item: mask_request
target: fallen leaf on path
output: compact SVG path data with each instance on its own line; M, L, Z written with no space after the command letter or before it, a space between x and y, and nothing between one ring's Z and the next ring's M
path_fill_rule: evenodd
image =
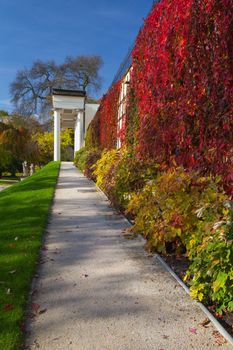
M197 329L195 328L189 328L189 332L193 334L197 334Z
M59 337L52 339L52 341L56 341L60 339L62 337Z
M35 295L38 291L37 289L33 289L30 293L31 296Z
M218 331L213 331L213 333L212 333L215 339L215 342L220 346L228 342L226 340Z
M47 310L46 308L41 310L40 309L39 314L42 314L48 311Z
M8 304L4 305L4 311L7 312L14 310L13 309L13 305L11 304Z
M211 321L207 318L205 318L203 322L199 323L199 325L204 327L207 328L210 322Z

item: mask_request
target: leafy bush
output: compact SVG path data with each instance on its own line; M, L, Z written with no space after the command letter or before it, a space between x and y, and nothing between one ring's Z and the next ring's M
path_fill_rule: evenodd
M200 300L209 305L213 303L217 307L217 312L222 313L222 311L233 311L233 263L232 265L233 257L233 244L232 240L228 240L220 230L219 234L208 236L204 238L202 243L198 248L197 253L186 275L185 279L190 281L190 292L191 296Z
M90 149L83 147L83 148L76 152L75 154L74 163L80 170L84 172L85 175L89 178L93 180L95 180L95 176L93 173L94 169L93 166L101 156L101 151L96 148L92 148Z
M97 161L101 158L101 152L99 149L95 148L90 148L92 149L87 149L85 156L84 173L87 177L95 181L96 179L96 178L93 172L94 172L94 166Z
M210 178L199 177L197 173L193 172L186 172L181 168L176 168L160 174L152 181L146 184L142 191L134 193L128 207L128 212L132 213L135 217L135 224L132 231L143 234L148 240L148 248L152 250L156 250L160 252L174 252L178 253L187 250L187 254L191 257L193 253L197 248L204 236L208 234L214 223L221 221L224 215L224 208L222 203L227 200L227 196L218 187L218 182Z
M85 143L85 147L89 149L92 148L100 148L100 119L101 115L100 113L100 109L98 109L98 110L95 115L95 116L89 125L87 131L86 130Z
M126 208L132 196L132 192L138 191L144 187L145 183L155 177L159 167L155 164L146 163L139 159L134 156L131 151L124 146L120 151L120 157L114 172L113 176L115 185L112 192L113 192L117 202L124 208Z
M93 173L96 178L96 182L99 187L106 193L111 201L115 202L114 193L115 182L114 179L114 174L120 159L120 154L118 150L114 149L108 151L106 150L103 151L102 156L96 163L94 167L94 171Z
M33 136L34 141L36 141L38 145L39 151L39 163L42 164L46 164L52 160L53 159L54 149L54 133L52 132L47 132L41 133L43 132L39 133L38 133ZM66 129L61 131L61 158L62 160L66 160L70 157L69 152L70 154L70 150L73 150L74 143L73 136L74 131L71 129Z
M142 188L149 179L153 178L157 171L157 166L153 164L145 164L134 156L126 147L123 147L119 150L103 151L102 157L96 164L94 173L97 179L97 184L108 196L113 203L122 208L126 208L133 192Z
M74 159L74 163L76 167L80 169L80 170L84 172L85 168L85 164L86 160L87 151L85 147L82 148L78 151L75 153Z
M152 181L146 184L143 190L134 193L128 205L128 211L135 216L135 223L132 230L145 236L148 240L147 247L151 250L166 253L174 252L177 254L186 252L187 256L192 262L185 276L190 285L191 296L209 305L214 304L219 312L233 310L233 244L232 204L228 199L226 195L219 185L220 179L204 178L193 172L186 172L180 167L160 174Z

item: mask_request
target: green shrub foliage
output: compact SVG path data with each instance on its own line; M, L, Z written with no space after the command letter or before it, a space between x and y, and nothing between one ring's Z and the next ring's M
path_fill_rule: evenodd
M97 148L91 148L89 149L85 147L75 153L74 163L89 179L96 180L96 178L93 172L94 172L94 168L93 167L96 162L101 158L101 151Z

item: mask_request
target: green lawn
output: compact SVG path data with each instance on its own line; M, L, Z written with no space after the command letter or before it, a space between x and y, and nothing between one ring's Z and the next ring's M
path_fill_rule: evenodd
M38 261L42 238L47 222L48 216L54 193L54 188L56 183L60 165L59 162L51 162L41 170L32 176L21 182L12 186L0 193L0 349L5 350L17 350L21 349L21 345L23 329L23 322L25 314L25 309L32 279Z

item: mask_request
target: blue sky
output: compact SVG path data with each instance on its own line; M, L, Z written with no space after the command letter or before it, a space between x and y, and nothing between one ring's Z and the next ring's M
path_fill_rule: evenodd
M96 54L101 56L105 62L101 72L103 83L100 95L106 91L111 83L118 69L120 64L133 42L144 19L152 6L153 0L81 0L0 0L0 109L11 111L13 107L10 105L9 84L14 78L18 70L31 66L32 62L38 59L43 60L53 59L60 64L67 55L77 55Z

